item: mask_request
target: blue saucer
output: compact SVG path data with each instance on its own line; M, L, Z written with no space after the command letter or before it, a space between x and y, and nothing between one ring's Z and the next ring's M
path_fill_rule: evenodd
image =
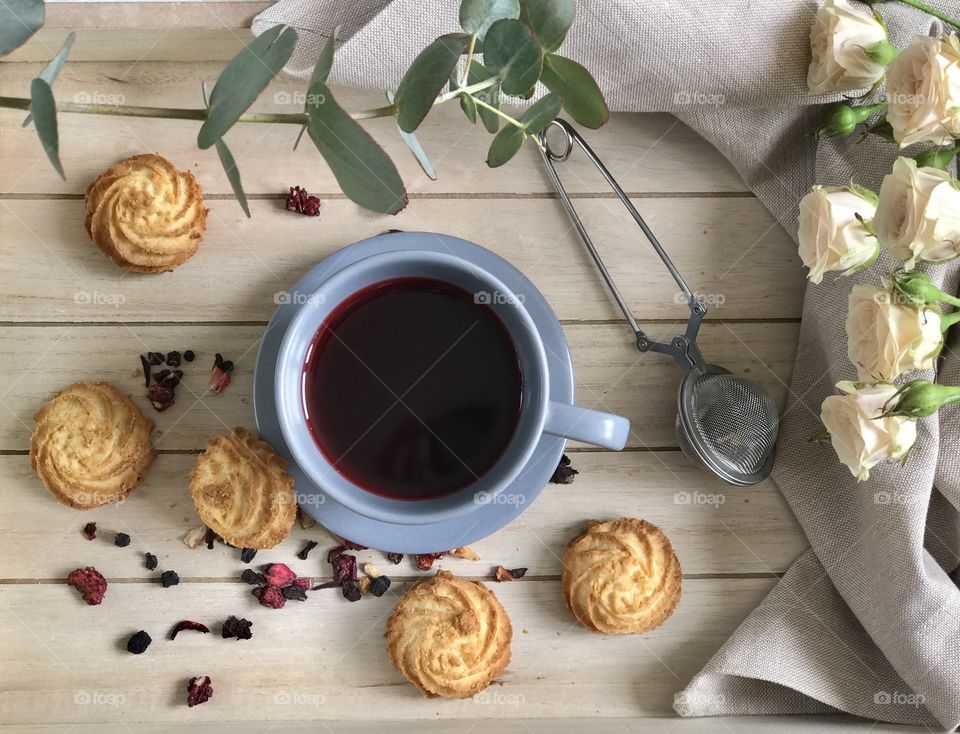
M421 553L443 552L482 539L508 524L534 501L555 471L565 446L565 439L544 434L527 465L512 484L488 503L478 505L468 513L444 522L417 525L385 523L357 513L330 498L299 469L286 446L278 421L274 399L274 384L278 351L286 329L298 310L323 281L353 262L371 255L405 249L415 249L451 253L469 260L491 273L514 292L524 294L524 305L540 332L546 349L550 375L550 399L573 404L573 373L569 349L560 324L546 300L529 280L508 262L480 246L452 236L422 232L395 232L381 235L349 245L315 265L282 298L262 337L254 373L253 406L259 435L289 462L288 472L294 477L297 500L301 508L330 531L353 542L390 552Z

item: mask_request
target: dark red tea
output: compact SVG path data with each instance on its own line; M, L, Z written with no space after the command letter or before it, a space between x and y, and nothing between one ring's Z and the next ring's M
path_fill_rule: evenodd
M472 293L448 283L430 278L406 277L375 283L338 306L316 333L304 369L304 399L309 428L321 452L347 479L371 492L399 499L429 499L448 495L476 481L496 463L514 434L521 408L522 378L517 352L506 328L490 306L476 302Z

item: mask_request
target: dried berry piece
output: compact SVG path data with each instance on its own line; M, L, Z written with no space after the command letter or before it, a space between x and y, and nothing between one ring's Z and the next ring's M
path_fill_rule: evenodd
M185 630L196 631L203 633L209 633L209 628L201 623L185 620L184 620L177 623L170 633L170 639L174 641L178 633Z
M172 367L179 367L181 363L181 355L179 351L170 351L166 356L166 362L167 366Z
M88 540L95 540L97 531L97 526L95 522L88 522L84 527L82 532Z
M168 369L162 369L155 373L153 377L155 383L160 384L164 383L173 373Z
M387 576L381 575L371 579L369 587L369 593L376 597L381 597L389 588L391 584L391 581Z
M498 582L509 581L513 581L522 578L527 572L527 568L523 568L507 569L501 565L496 568L494 580Z
M231 615L228 619L224 621L221 632L222 638L234 638L247 640L252 638L252 622L245 619L236 617Z
M183 352L183 359L189 363L193 362L195 358L195 354L192 350L188 349Z
M229 384L231 379L230 372L233 366L232 362L225 361L220 353L215 354L215 362L212 368L209 389L213 394L220 394Z
M129 638L127 645L127 651L133 654L141 654L148 648L152 641L150 636L145 630L140 630Z
M114 544L119 547L125 547L129 545L131 541L131 537L127 534L122 532L118 532L115 536Z
M294 186L289 189L289 193L286 204L286 209L290 211L295 211L306 216L318 216L321 202L317 196L311 195L304 189L298 186Z
M342 583L342 591L344 598L351 602L358 601L362 595L359 584L357 581L349 579Z
M102 602L108 585L106 579L94 567L76 568L67 576L67 584L77 589L82 595L84 600L90 605L98 605Z
M188 694L187 699L187 703L188 707L204 703L212 697L213 692L210 676L204 676L202 677L195 677L190 680L187 687Z
M342 545L347 549L356 551L360 551L367 550L368 547L353 542L344 538L340 538Z
M254 588L251 593L256 597L261 605L271 608L278 609L283 607L285 603L285 598L280 588L268 585Z
M164 355L159 352L148 352L147 356L150 364L156 366L162 364L164 360Z
M285 564L280 563L268 564L264 569L266 580L268 585L279 588L289 585L296 578L296 574Z
M162 573L161 577L161 581L163 588L167 588L180 584L180 578L176 571L169 570Z
M158 560L157 556L151 553L147 552L145 555L145 565L148 570L155 570L158 565Z
M567 455L563 454L555 471L549 481L555 484L571 484L576 476L579 472L570 465L571 461Z
M300 551L298 552L297 557L302 560L307 560L309 554L319 543L315 541L308 541Z
M427 571L431 569L435 561L441 559L446 555L443 551L439 553L421 554L416 554L416 564L419 570Z
M256 549L248 548L243 548L240 555L241 561L248 564L253 560L256 555L257 551Z
M305 590L296 585L292 584L281 589L281 593L285 599L289 600L306 601L307 597Z
M305 512L298 506L297 508L296 515L297 521L301 528L306 529L310 529L318 525L315 519Z
M402 560L405 554L400 553L388 552L386 555L388 559L395 565L398 565Z
M244 570L240 578L247 583L253 585L264 585L267 583L264 575L248 568Z
M206 545L208 550L212 550L214 548L214 544L216 540L220 539L220 536L214 531L211 528L207 527L205 531L204 537L204 541Z
M341 553L333 559L333 581L342 584L349 580L357 580L357 561L356 556Z
M147 391L147 399L158 412L163 412L174 404L175 400L175 394L173 389L161 384L155 384Z
M141 354L140 358L142 370L144 377L145 387L149 388L151 380L151 368L150 363L147 358Z

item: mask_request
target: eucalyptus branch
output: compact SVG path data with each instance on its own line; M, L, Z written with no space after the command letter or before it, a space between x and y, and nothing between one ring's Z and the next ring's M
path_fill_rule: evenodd
M503 112L498 108L488 104L482 100L472 95L469 95L473 102L479 106L490 111L506 121L508 123L520 129L523 133L525 138L528 137L532 139L541 150L546 150L536 135L529 135L526 126L521 122Z
M930 15L955 28L960 30L960 21L956 20L917 0L892 0L912 7Z
M467 50L467 57L464 69L461 86L465 86L469 77L469 73L472 62L477 39L477 33L472 33Z

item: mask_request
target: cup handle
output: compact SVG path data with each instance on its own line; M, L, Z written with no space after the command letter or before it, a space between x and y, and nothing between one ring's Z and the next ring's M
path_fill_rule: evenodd
M630 424L626 418L611 414L592 410L560 402L549 401L543 429L545 433L583 442L609 449L618 451L624 448L629 434Z

